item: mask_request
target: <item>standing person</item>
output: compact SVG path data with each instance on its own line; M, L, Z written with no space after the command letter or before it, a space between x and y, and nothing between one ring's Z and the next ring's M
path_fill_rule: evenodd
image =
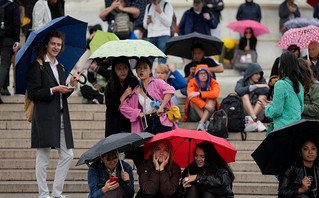
M308 47L309 59L306 55L304 58L310 66L313 72L314 76L318 81L319 79L319 42L315 41L313 41L309 43Z
M281 55L280 60L280 66L278 70L280 79L276 83L274 89L273 101L257 101L265 110L265 116L273 119L273 128L276 128L290 124L301 119L301 114L304 108L304 90L302 84L302 76L299 68L298 63L297 57L292 52L286 52Z
M88 198L106 198L104 197L111 198L133 198L134 194L134 178L132 168L128 163L122 160L120 161L117 151L115 150L102 154L99 159L96 160L91 166L88 171L88 184L90 191ZM111 177L117 177L118 181L111 181ZM120 162L123 166L123 170L122 168Z
M234 175L232 171L228 165L225 161L217 152L213 144L209 142L205 141L197 145L194 154L194 159L192 163L185 168L182 174L181 186L180 193L182 198L211 198L222 197L233 198L234 196L232 189L232 183L234 179Z
M283 35L287 30L286 27L282 25L286 22L291 19L294 19L300 17L300 14L298 6L294 3L294 0L285 0L284 2L280 4L279 9L279 15L280 19L279 26L280 33L281 31Z
M220 90L219 85L216 80L213 79L211 73L206 65L198 65L194 74L194 78L188 82L187 91L187 95L188 97L185 106L185 110L184 121L189 121L198 122L197 130L206 130L209 123L209 119L213 112L218 108L218 104L217 99L219 95Z
M238 81L235 88L235 92L240 96L243 102L243 106L248 119L250 121L245 124L245 132L252 131L260 131L258 132L266 131L266 128L260 120L264 120L264 112L261 106L256 102L259 100L266 101L269 89L268 84L267 86L266 80L263 76L264 73L260 65L256 63L250 63L247 68L244 74L244 77Z
M220 38L220 26L221 12L224 8L224 5L223 0L204 0L204 6L207 6L213 14L215 19L216 20L218 21L217 26L215 29L211 29L211 35L216 37L219 38Z
M318 151L317 145L311 140L307 140L302 142L301 146L298 147L298 150L295 155L296 157L296 161L288 167L285 171L280 177L278 192L278 198L302 198L317 197L318 190L319 186L318 180L319 176L319 167L317 155Z
M245 3L241 4L238 9L237 13L236 18L238 21L243 20L253 20L259 22L260 22L262 17L261 12L261 10L259 4L253 2L253 0L245 0Z
M244 35L241 39L240 37L239 48L241 50L247 51L252 50L256 51L257 39L255 36L252 28L248 27L249 28L246 28L244 32Z
M173 153L172 146L169 140L165 139L152 143L151 155L138 166L137 172L139 176L139 181L140 189L137 194L136 198L175 198L178 190L179 185L179 181L181 177L181 170L179 166L173 160Z
M39 193L39 198L50 198L46 178L46 172L50 159L50 154L51 148L57 148L59 155L59 159L54 180L52 192L52 197L65 198L62 194L65 179L68 171L73 159L73 140L70 120L67 99L71 94L79 79L78 68L70 80L70 82L67 86L63 68L56 58L62 53L65 44L63 34L57 31L53 31L47 34L42 44L36 61L31 64L27 73L27 91L30 100L34 102L34 106L32 118L31 143L31 148L37 148L36 161L36 175Z
M314 9L313 16L313 18L315 18L319 19L319 3L317 3Z
M213 13L206 7L204 7L204 3L203 0L194 0L193 3L193 7L186 11L184 13L180 21L178 29L178 35L185 35L191 33L196 32L207 35L211 35L211 33L210 29L214 29L216 28L218 24L218 20L214 17Z
M49 2L47 1L53 1L51 0L38 0L34 6L33 8L32 17L32 30L35 31L41 28L46 25L46 24L52 20L51 16L51 12L48 5Z
M172 23L173 15L174 12L171 4L165 0L151 0L151 4L148 4L145 9L145 13L143 23L144 28L147 30L147 40L156 46L164 53L165 53L166 42L170 39L170 28ZM166 64L166 58L159 58L158 61L159 64Z
M19 4L11 1L3 0L0 3L0 7L4 5L4 31L1 30L0 41L0 50L1 50L0 54L1 58L0 71L0 88L7 88L9 79L8 79L11 62L12 57L14 53L16 53L19 47L20 37L20 13ZM3 104L1 97L0 98L0 104ZM7 95L11 94L8 91L6 94Z
M50 0L49 2L49 6L51 13L51 18L53 19L64 16L65 15L65 11L64 7L65 3L65 0Z

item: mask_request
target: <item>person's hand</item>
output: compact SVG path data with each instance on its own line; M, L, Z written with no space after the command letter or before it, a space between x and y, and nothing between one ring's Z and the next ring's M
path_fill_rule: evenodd
M73 91L73 88L70 88L64 85L61 85L53 87L53 92L67 93Z
M111 180L107 180L104 187L102 189L103 194L105 194L105 193L113 190L119 187L119 184L116 182L115 181L111 182L109 181Z
M309 178L305 176L303 180L302 181L302 185L301 190L304 192L306 192L309 188L311 186L311 182Z
M268 84L256 84L256 87L259 88L268 88L269 90L269 88Z
M124 92L123 94L125 98L129 97L130 95L131 97L132 89L129 85L128 87Z
M163 112L164 114L164 107L160 106L157 110L158 111L156 111L158 116L160 117L162 114Z
M258 100L258 102L257 103L264 109L266 105L267 105L265 101Z
M153 155L153 163L155 167L155 169L159 171L160 169L160 167L158 162L158 158L155 157L155 155Z
M191 183L192 182L196 180L197 175L190 175L184 178L182 183L184 188L187 188L192 186Z
M163 171L166 165L168 164L169 160L169 154L165 160L164 158L164 160L160 165L159 170L162 171Z
M188 94L188 98L191 99L194 97L198 97L200 94L200 92L192 92Z
M249 51L250 50L250 46L248 45L246 45L244 49L245 51Z
M169 70L173 73L176 69L174 65L172 64L168 64Z
M15 54L18 50L19 48L19 44L17 41L16 44L15 42L12 48L12 49L14 52Z
M139 118L140 116L142 118L144 115L143 111L142 113L141 111L139 114Z
M297 9L294 9L292 5L289 5L288 7L290 12L294 13L296 10Z
M204 19L209 20L210 20L210 16L209 13L203 13L203 15Z
M123 12L124 8L125 7L121 4L120 3L118 7L117 7L119 11Z
M160 14L162 13L162 10L159 4L156 4L155 7L155 11Z
M221 6L225 3L221 2L220 2L216 5Z
M119 7L120 3L120 1L118 0L114 0L111 5L111 8L114 9Z
M203 107L206 109L210 112L213 112L214 110L214 105L212 104L207 104Z
M91 63L89 67L93 72L95 68L96 68L97 64L95 61Z
M94 86L95 89L99 91L103 88L98 84L96 83Z
M209 4L211 3L207 4L208 9L209 8L213 8L213 4Z
M266 100L266 105L272 105L272 101Z
M79 68L78 66L73 76L71 76L70 80L70 84L72 87L76 85L78 82L79 79L80 81L80 75L84 73L84 71L80 72L79 73Z
M312 65L312 64L310 60L311 59L306 59L306 61L309 67L310 66Z
M274 86L275 84L279 79L279 77L273 77L272 79L271 77L269 84L270 86Z
M152 19L150 14L148 17L147 15L147 24L148 24L152 23Z
M197 67L190 67L189 71L190 73L190 75L194 76L194 75L196 68Z
M129 180L130 178L129 179L129 174L127 172L121 171L121 177L124 182Z

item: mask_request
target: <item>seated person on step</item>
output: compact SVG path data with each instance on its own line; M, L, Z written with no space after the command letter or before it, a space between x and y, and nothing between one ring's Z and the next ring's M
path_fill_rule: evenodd
M173 161L173 153L172 146L170 141L166 139L163 139L152 143L151 155L140 164L137 170L139 177L139 181L140 189L137 194L136 198L175 198L179 185L179 181L181 177L181 170L179 166Z
M219 95L220 89L217 81L212 78L212 75L207 65L198 65L194 74L194 78L189 81L187 89L187 93L188 97L185 106L185 110L184 121L191 121L195 122L199 121L198 125L197 130L206 130L209 122L210 117L218 105L217 99Z
M224 69L222 64L217 64L212 58L208 58L204 57L205 53L205 49L204 49L203 45L199 44L195 44L192 48L192 52L193 60L184 67L184 71L185 75L184 77L187 83L194 77L195 69L198 64L203 64L207 65L209 70L211 73L212 78L216 80L215 72L216 73L221 73L225 70ZM181 93L186 96L187 96L187 89L186 87L181 89Z
M240 96L243 102L243 106L245 111L246 117L245 131L266 131L266 127L259 121L264 119L264 111L262 107L256 102L259 100L266 101L269 88L263 75L264 74L260 65L256 63L250 63L247 68L244 74L244 77L238 81L235 88L235 92Z
M101 197L116 198L120 197L123 198L133 198L134 194L134 180L132 168L128 163L122 160L120 161L117 150L114 150L104 154L92 164L88 171L88 183L90 191L88 198L103 198ZM110 177L117 177L118 181L111 181Z

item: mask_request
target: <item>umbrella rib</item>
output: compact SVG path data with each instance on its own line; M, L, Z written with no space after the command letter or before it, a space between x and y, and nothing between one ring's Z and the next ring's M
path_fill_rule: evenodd
M184 138L183 140L175 150L174 153L175 153L186 140L190 138Z

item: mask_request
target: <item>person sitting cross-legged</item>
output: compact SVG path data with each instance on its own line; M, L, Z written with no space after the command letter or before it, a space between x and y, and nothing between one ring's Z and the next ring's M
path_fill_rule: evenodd
M238 81L235 88L235 92L240 96L243 102L243 106L245 111L246 117L245 131L260 131L258 132L266 131L266 127L258 120L263 120L264 116L264 112L260 105L256 102L259 100L266 101L267 95L269 91L269 88L263 75L264 74L260 65L256 63L250 63L247 68L244 74L244 77Z
M217 98L219 94L220 90L219 86L216 80L213 79L210 71L207 65L198 65L195 71L194 78L188 82L187 93L188 97L186 102L185 109L184 121L192 121L194 122L199 121L198 125L197 130L206 130L209 122L208 120L211 115L218 105Z

